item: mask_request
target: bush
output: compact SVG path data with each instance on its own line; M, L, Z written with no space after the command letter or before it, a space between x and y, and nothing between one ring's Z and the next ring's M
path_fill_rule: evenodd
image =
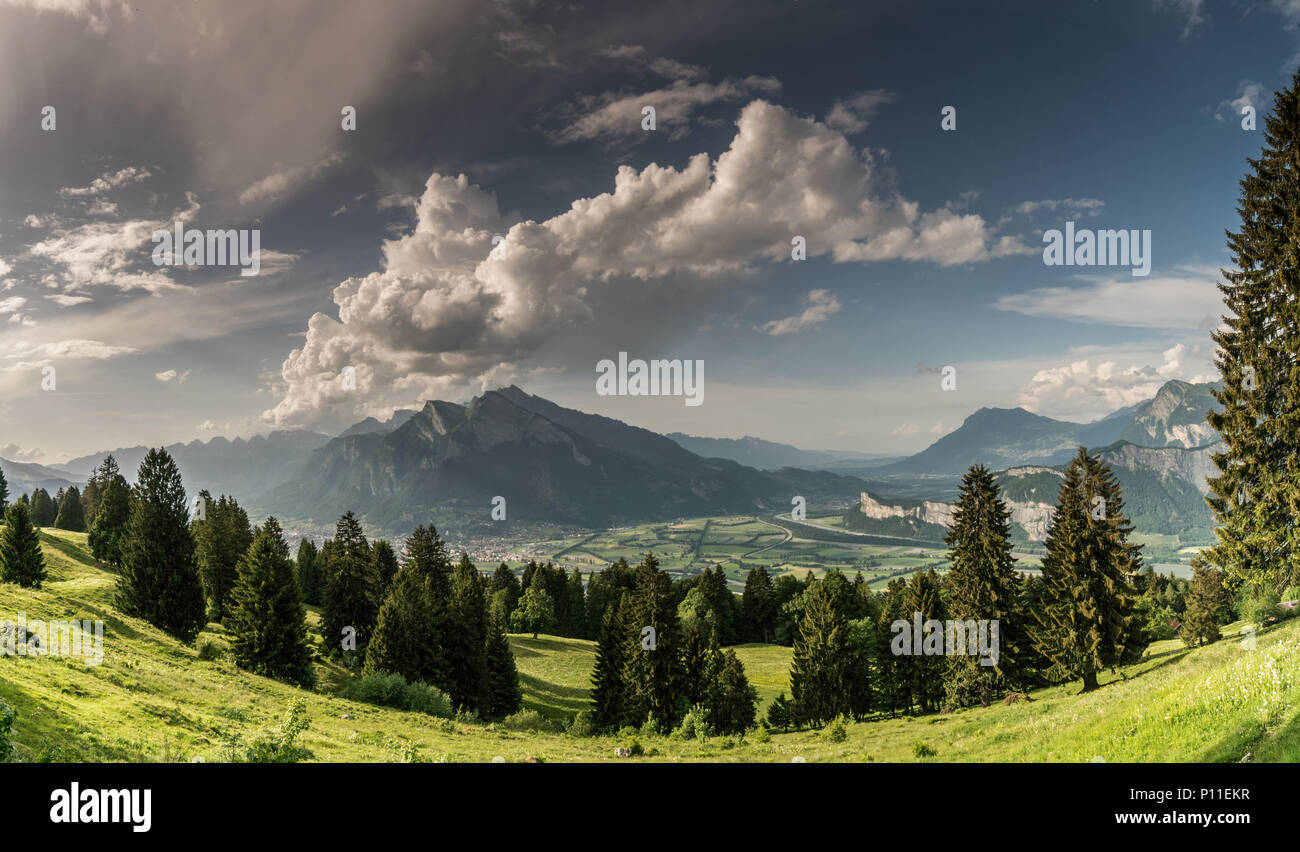
M378 672L346 680L340 693L342 697L356 701L423 713L440 718L451 718L454 714L447 694L424 682L408 683L402 675Z
M684 739L696 738L702 743L715 733L707 721L708 711L703 705L695 704L685 715L677 732Z
M500 724L508 730L520 732L544 732L551 729L550 723L535 710L521 710L502 719Z
M840 716L831 724L827 731L826 737L831 742L844 742L847 738L847 732L844 717Z
M229 649L229 645L217 638L208 637L200 639L197 645L197 658L202 661L214 661L222 658Z
M647 738L653 738L661 735L661 730L658 722L654 718L649 718L641 727L639 732L640 736Z
M252 763L296 763L314 756L309 750L295 745L298 735L309 726L310 721L307 715L307 704L301 699L297 699L292 702L280 727L256 739L243 755L243 762Z
M640 756L644 754L644 749L639 739L634 737L625 742L625 747L629 749L632 756Z
M591 712L586 710L581 710L572 719L568 727L567 731L570 736L585 738L595 735L595 728Z
M757 743L767 743L771 741L771 735L768 728L765 724L759 726L754 736L754 741Z
M13 725L17 715L17 711L0 699L0 762L6 761L12 753L12 748L10 737Z
M937 751L928 744L921 742L916 742L913 747L914 756L918 758L932 757L937 755Z

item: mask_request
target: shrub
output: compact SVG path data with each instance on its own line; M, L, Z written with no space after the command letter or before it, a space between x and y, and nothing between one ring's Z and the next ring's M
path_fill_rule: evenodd
M677 732L684 739L696 738L702 743L715 733L707 721L708 711L703 705L695 704L685 715Z
M202 661L214 661L222 658L229 649L229 646L224 642L218 639L210 637L206 637L200 639L197 645L197 658Z
M644 754L644 749L639 739L634 737L625 742L625 746L629 749L632 756L640 756Z
M595 727L591 712L586 710L580 710L572 719L568 727L567 731L570 736L584 738L593 736L595 732Z
M916 742L913 747L914 756L918 758L932 757L937 755L937 751L929 745L923 742Z
M754 736L754 741L757 743L767 743L771 741L771 735L767 725L760 725L757 730Z
M18 712L0 699L0 762L6 761L12 753L12 748L10 737L13 725Z
M424 682L408 683L402 675L377 672L350 679L344 683L341 693L342 697L356 701L423 713L440 718L451 718L454 714L447 694Z
M502 719L500 724L508 730L532 732L549 730L551 726L545 718L535 710L521 710Z
M843 742L847 739L847 732L844 717L840 716L829 726L826 736L829 741L838 743Z
M649 718L641 727L639 732L640 736L647 738L653 738L661 735L661 730L658 722L653 718Z
M307 715L307 704L301 699L297 699L292 702L280 727L259 737L245 752L244 761L250 763L296 763L314 756L310 751L295 744L299 734L309 726L310 721Z

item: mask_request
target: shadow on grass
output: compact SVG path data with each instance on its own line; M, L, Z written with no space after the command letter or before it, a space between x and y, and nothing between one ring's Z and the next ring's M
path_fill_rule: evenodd
M552 716L557 712L567 715L591 707L590 691L584 688L559 686L531 675L520 673L519 679L525 695L525 703L534 705L538 710L544 712L549 711Z

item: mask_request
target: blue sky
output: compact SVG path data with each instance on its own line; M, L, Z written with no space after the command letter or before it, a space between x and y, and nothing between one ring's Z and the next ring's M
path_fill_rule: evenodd
M100 449L305 427L327 431L428 398L460 399L505 384L661 431L736 437L746 433L807 447L898 453L919 450L981 406L1024 406L1045 415L1086 421L1148 396L1166 379L1214 379L1209 330L1219 321L1215 271L1227 262L1223 230L1234 227L1237 183L1263 135L1241 129L1240 105L1265 112L1300 60L1300 2L908 3L904 2L418 3L399 0L355 8L292 1L252 12L204 2L189 4L0 1L0 359L0 456L49 462ZM260 228L264 268L254 279L227 268L161 269L150 263L151 232L182 217L191 228ZM1152 272L1043 265L1041 234L1070 220L1082 227L1151 230ZM595 394L595 363L618 354L704 361L705 404L692 408L679 397L605 397ZM938 368L956 366L957 390L941 391ZM807 238L808 260L790 260L789 238ZM357 130L340 129L341 106L356 106ZM657 129L640 128L640 106L657 107ZM57 107L57 129L40 129L42 106ZM939 128L944 105L956 107L956 131ZM57 368L57 389L41 390L42 367ZM357 389L339 387L344 367L356 368ZM489 258L495 235L505 237L503 259Z

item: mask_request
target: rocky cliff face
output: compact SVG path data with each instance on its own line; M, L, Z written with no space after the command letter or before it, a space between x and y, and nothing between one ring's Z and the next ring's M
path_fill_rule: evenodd
M954 508L952 504L938 501L921 501L914 505L906 506L881 503L866 492L861 492L859 508L863 515L869 518L880 520L892 518L900 518L952 528ZM1024 528L1031 541L1045 540L1047 524L1054 508L1053 504L1033 501L1025 502L1006 500L1006 504L1011 513L1012 522Z

